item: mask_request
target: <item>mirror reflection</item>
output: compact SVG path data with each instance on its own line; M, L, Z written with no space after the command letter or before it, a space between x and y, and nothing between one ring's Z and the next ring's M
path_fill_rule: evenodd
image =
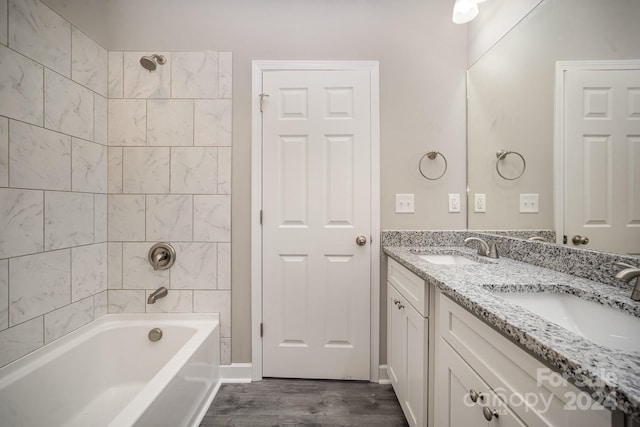
M640 25L640 2L624 0L546 0L530 3L532 9L503 37L476 60L468 69L468 229L475 230L549 229L558 231L558 243L565 234L569 245L613 252L640 254L640 79ZM500 20L500 8L510 7L509 0L492 0L483 10ZM584 74L580 66L574 69L577 60L584 66L585 61L614 64L597 73L592 65L585 66L593 75ZM625 116L626 125L611 125L610 115ZM556 96L557 66L563 90ZM628 70L610 71L623 61ZM554 139L563 147L573 141L567 148L555 150ZM580 228L570 224L568 219L578 220ZM504 21L496 25L509 28ZM557 127L562 138L556 138Z

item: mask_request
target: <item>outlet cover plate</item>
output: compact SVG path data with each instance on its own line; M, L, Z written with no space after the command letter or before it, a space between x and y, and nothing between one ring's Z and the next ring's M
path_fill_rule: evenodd
M486 212L486 194L478 193L477 192L474 196L474 212L477 212L482 213Z
M459 193L455 193L453 194L448 194L448 210L451 214L452 213L460 212L460 195Z
M520 194L520 213L539 213L539 194Z

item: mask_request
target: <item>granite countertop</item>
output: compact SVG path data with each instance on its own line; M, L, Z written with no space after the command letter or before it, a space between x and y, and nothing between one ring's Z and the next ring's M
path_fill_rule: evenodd
M397 261L414 273L440 289L445 294L546 363L557 368L562 374L566 374L577 385L590 391L593 397L610 409L618 409L636 419L640 419L640 351L623 351L599 345L542 318L492 293L513 291L544 292L563 292L572 294L610 306L640 318L640 302L631 301L628 289L603 284L506 258L492 259L477 256L475 250L467 247L415 247L383 246L384 253ZM421 259L416 254L429 254L460 253L479 262L471 265L436 265Z

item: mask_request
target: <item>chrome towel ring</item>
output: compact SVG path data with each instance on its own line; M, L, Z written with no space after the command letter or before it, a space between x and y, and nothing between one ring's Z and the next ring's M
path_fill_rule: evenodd
M497 151L496 155L497 159L496 166L496 170L499 176L506 180L514 180L520 178L524 173L526 169L526 161L524 157L520 153L513 151L509 151L501 149ZM518 176L512 177L507 177L502 174L499 167L500 161L505 159L509 154L514 154L520 157L522 161L523 165L522 170Z
M425 153L421 158L419 162L419 170L421 174L425 179L430 180L437 180L443 177L447 171L448 165L446 157L440 152L436 151L432 151ZM427 157L431 160L435 160L438 155L441 156L444 162L444 170L439 176L435 177L430 177L425 174L422 168L422 163L425 157Z

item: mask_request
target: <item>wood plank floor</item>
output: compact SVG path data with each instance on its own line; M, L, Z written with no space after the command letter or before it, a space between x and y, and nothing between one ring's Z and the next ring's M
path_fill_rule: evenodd
M391 386L366 382L315 380L267 379L249 384L223 384L200 425L201 427L236 426L256 427L265 426L359 426L378 427L404 426L408 425Z

